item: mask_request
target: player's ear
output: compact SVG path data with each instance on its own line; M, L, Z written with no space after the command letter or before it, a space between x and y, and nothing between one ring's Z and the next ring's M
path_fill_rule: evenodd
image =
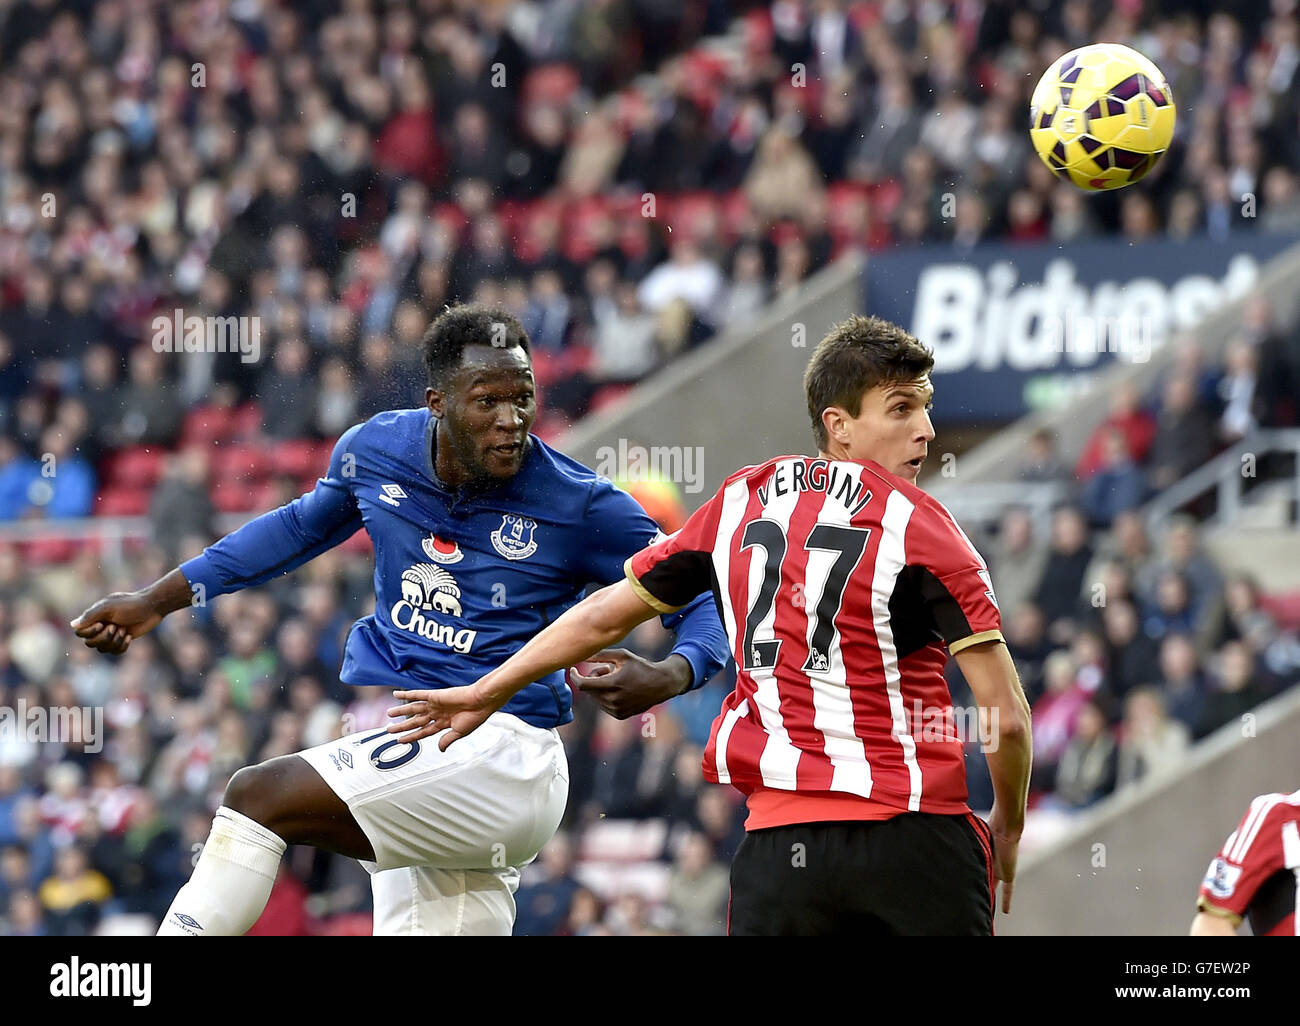
M427 407L435 417L441 418L444 413L445 397L443 393L430 385L426 390L426 403Z
M821 420L826 432L827 440L843 444L848 441L848 437L845 423L847 416L846 411L836 406L831 406L822 411Z

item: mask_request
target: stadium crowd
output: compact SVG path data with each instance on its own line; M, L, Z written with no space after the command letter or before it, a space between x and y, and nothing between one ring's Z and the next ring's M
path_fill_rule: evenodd
M1300 231L1300 32L1293 0L1233 5L1113 3L669 2L165 4L159 0L33 1L0 5L0 435L0 521L148 513L151 539L126 543L120 562L59 540L0 544L0 709L98 709L103 725L91 741L41 744L0 732L0 933L72 933L155 924L188 872L228 777L241 766L382 722L388 698L337 683L343 633L372 600L368 549L352 542L291 576L169 622L114 661L74 645L65 625L92 597L150 582L218 534L221 515L273 508L312 484L337 434L377 410L420 403L424 385L417 342L432 315L455 299L499 302L520 315L533 341L546 439L713 333L738 324L851 248L1014 240ZM1034 706L1036 804L1079 809L1126 782L1176 766L1189 744L1298 679L1300 654L1291 616L1200 551L1193 520L1148 539L1136 507L1254 425L1296 424L1300 341L1258 304L1223 367L1201 367L1193 344L1157 395L1122 394L1075 468L1061 466L1044 436L1024 479L1062 481L1072 492L1043 543L1018 509L985 541L1011 647ZM566 734L573 789L564 831L524 875L518 933L721 932L730 857L744 832L736 794L701 781L699 755L727 682L621 724L580 696ZM1089 198L1054 179L1027 147L1026 100L1042 68L1067 49L1100 37L1132 42L1164 68L1183 114L1175 147L1140 190ZM259 931L368 932L369 886L354 862L292 850ZM201 317L257 317L259 355L157 352L154 318L178 308ZM668 643L653 620L632 643L650 655ZM989 803L976 745L971 757L973 806Z

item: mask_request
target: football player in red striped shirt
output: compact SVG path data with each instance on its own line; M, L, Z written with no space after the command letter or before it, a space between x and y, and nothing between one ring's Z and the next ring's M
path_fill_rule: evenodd
M1234 935L1243 918L1248 918L1254 936L1300 936L1300 804L1300 789L1290 794L1272 793L1256 797L1235 831L1228 838L1209 867L1199 892L1197 913L1191 927L1191 935Z
M1002 636L996 599L986 564L946 508L914 484L935 433L930 421L932 353L901 328L877 318L853 317L820 342L805 373L805 392L819 455L779 457L737 472L676 532L628 560L625 580L595 593L566 613L507 662L468 688L396 693L408 703L389 712L411 718L389 729L414 739L445 730L442 747L471 731L520 687L557 667L571 666L621 638L638 623L712 590L731 642L738 680L715 723L705 755L706 778L732 784L748 796L747 836L733 862L729 931L732 935L862 933L991 934L996 880L1003 880L1002 909L1009 911L1030 770L1030 714ZM996 799L988 826L967 805L963 748L943 670L948 654L955 656L978 704Z

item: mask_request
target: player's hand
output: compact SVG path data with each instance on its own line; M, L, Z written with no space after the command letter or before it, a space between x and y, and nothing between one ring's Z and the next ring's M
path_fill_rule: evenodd
M672 656L661 662L652 662L624 649L605 649L593 656L588 662L596 665L590 675L579 674L575 668L569 671L570 684L594 698L602 710L617 719L628 719L682 693L691 681L691 667L683 656Z
M131 641L153 629L163 618L163 613L158 609L154 600L143 592L112 593L92 605L71 622L72 628L88 647L110 654L120 654L128 648Z
M994 846L994 867L996 880L1002 882L1002 911L1005 915L1010 913L1020 837L1020 831L1011 830L996 804L990 815L989 824Z
M461 687L430 690L394 691L394 697L405 704L390 708L387 715L393 719L405 717L404 721L391 724L386 731L400 735L398 741L414 742L446 730L439 742L439 749L444 752L451 743L469 734L489 718L498 707L475 685Z

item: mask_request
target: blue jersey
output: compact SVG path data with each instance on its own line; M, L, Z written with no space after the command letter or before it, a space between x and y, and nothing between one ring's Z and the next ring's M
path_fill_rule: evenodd
M450 490L437 478L432 457L436 420L427 408L385 412L346 432L335 447L327 473L311 492L246 524L180 567L204 599L258 584L290 571L365 528L375 550L375 613L356 622L347 637L341 674L344 683L408 689L429 689L469 684L499 665L580 598L588 584L621 581L624 561L653 540L658 528L629 494L531 435L520 471L505 483L481 490ZM690 662L697 687L725 665L730 649L711 597L706 594L662 622L679 633L675 650ZM572 696L562 671L522 688L502 709L538 726L551 727L571 721Z

